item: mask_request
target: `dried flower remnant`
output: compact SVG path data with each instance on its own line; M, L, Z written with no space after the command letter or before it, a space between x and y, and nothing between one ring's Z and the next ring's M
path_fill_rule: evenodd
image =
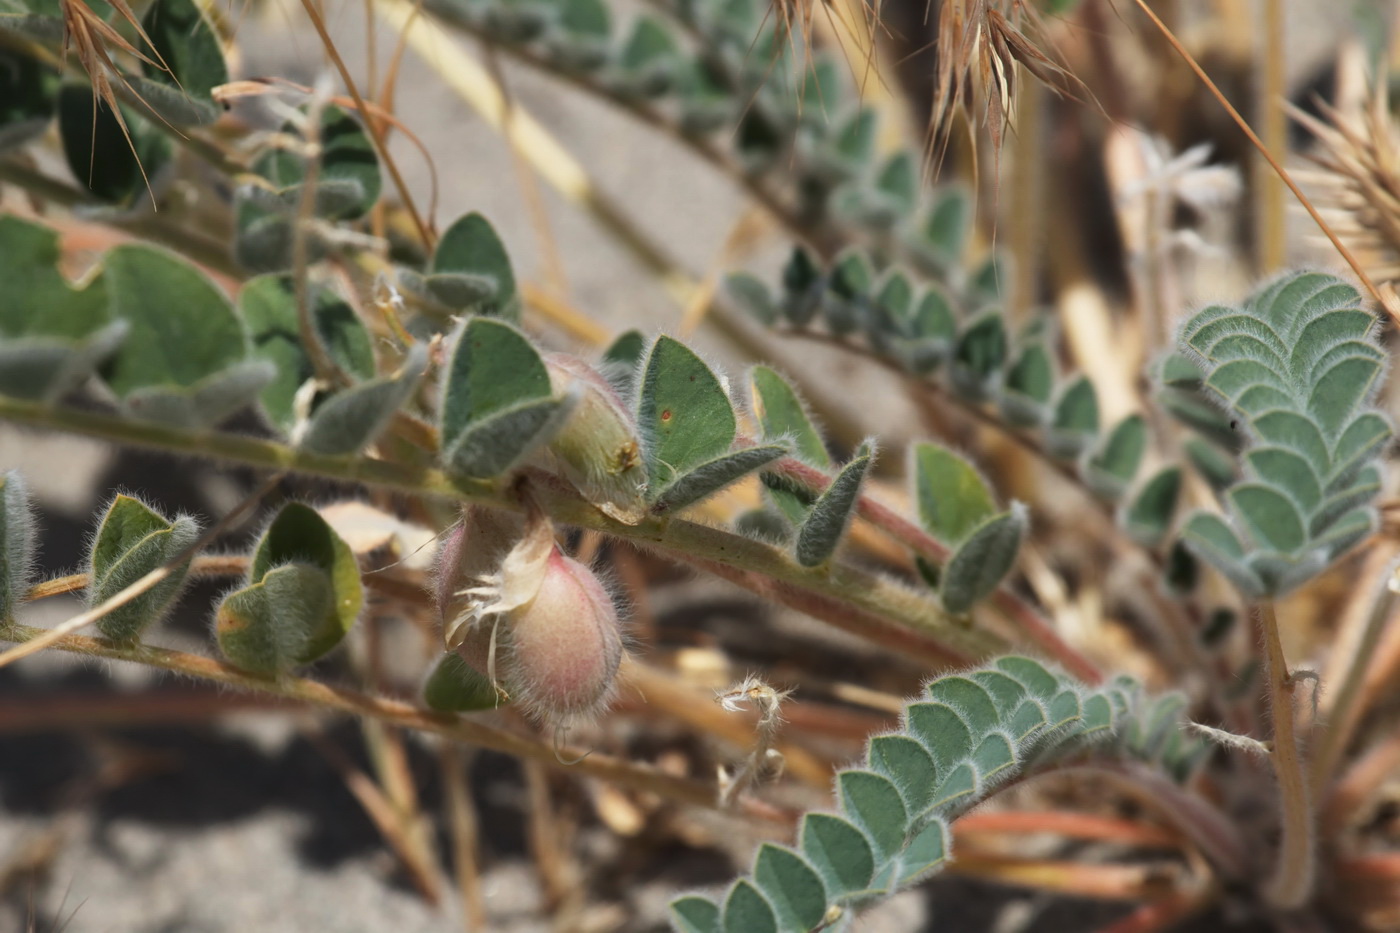
M718 777L720 791L719 800L721 807L731 807L745 789L758 781L773 779L783 771L783 756L774 746L782 724L781 705L792 691L778 691L757 677L750 675L741 682L716 696L716 700L727 712L743 712L747 704L752 703L759 716L756 728L757 741L752 751L739 768L732 773L721 766Z
M563 392L572 385L582 390L579 401L570 417L547 447L567 478L591 502L607 515L625 524L636 525L646 516L646 471L641 440L634 415L628 409L614 387L592 367L572 355L556 353L547 355L544 360L555 393Z
M564 554L555 542L552 526L544 516L534 511L525 518L472 506L444 544L439 557L438 599L443 618L445 646L491 680L496 689L537 719L563 728L600 712L611 695L622 654L621 626L613 601L590 568Z

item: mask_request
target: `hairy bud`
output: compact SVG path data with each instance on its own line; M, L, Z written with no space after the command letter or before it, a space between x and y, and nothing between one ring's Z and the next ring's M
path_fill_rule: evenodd
M445 539L439 558L438 598L443 617L445 644L530 714L544 721L563 726L597 713L608 700L622 656L621 627L614 603L590 568L564 554L557 546L548 520L537 513L525 519L472 506L465 511L462 524Z
M638 524L646 515L646 471L636 420L612 385L598 372L578 358L556 353L544 358L556 394L575 384L582 388L582 396L572 415L550 443L549 448L568 479L587 499L612 518L630 525Z

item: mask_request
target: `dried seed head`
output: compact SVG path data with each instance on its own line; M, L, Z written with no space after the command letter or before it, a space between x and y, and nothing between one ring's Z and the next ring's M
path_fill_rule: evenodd
M613 386L598 372L578 358L564 354L550 354L544 358L554 391L561 392L571 385L581 386L582 396L571 417L550 443L549 448L565 476L587 499L612 518L630 525L638 524L646 515L646 477L642 443L635 419Z

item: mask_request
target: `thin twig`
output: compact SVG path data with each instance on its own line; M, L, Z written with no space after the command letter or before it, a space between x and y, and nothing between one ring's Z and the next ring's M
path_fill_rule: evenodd
M394 183L400 198L414 223L425 248L431 249L435 240L429 224L425 222L418 209L410 191L386 143L383 128L378 121L369 116L372 112L362 97L357 85L337 49L327 29L321 12L311 0L302 0L302 5L317 32L328 55L337 69L346 88L354 99L359 112L365 116L365 124L380 160L388 171Z

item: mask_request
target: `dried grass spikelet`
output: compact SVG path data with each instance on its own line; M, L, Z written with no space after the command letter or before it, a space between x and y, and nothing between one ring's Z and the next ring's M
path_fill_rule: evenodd
M1012 124L1015 107L1016 82L1015 67L1018 63L1036 80L1058 94L1078 99L1088 96L1087 88L1079 79L1045 53L1026 33L1041 39L1045 34L1044 23L1036 9L1024 0L943 0L939 14L938 40L940 44L929 138L938 150L945 148L955 112L964 112L969 126L975 125L975 109L981 111L995 152L1001 149L1006 128Z
M1323 151L1308 156L1320 169L1297 175L1318 189L1327 221L1354 252L1375 280L1393 285L1400 277L1400 123L1390 110L1388 85L1382 72L1366 99L1356 109L1345 113L1326 103L1319 104L1323 120L1290 106L1291 115L1317 138Z
M138 50L111 25L80 0L60 0L59 4L63 27L62 53L65 64L70 51L76 53L80 65L89 77L94 95L93 119L96 120L96 101L100 100L109 109L121 128L149 189L149 183L122 113L109 76L114 74L128 92L139 100L140 96L125 78L113 60L112 49L128 54L142 61L169 71L135 14L125 0L106 0L131 27L156 56L155 60ZM95 149L91 157L95 159Z

